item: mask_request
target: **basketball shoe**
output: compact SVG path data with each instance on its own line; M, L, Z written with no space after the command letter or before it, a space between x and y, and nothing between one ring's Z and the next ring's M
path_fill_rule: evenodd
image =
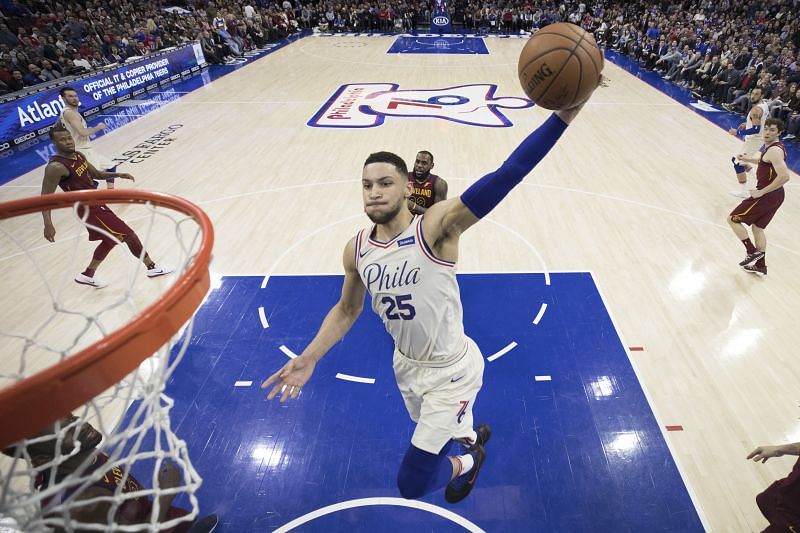
M162 276L173 272L175 268L167 266L160 266L154 265L153 268L147 269L146 275L151 278Z
M456 441L467 447L466 452L472 456L474 464L472 469L452 480L447 486L445 492L445 499L450 503L456 503L462 500L468 496L474 486L481 468L486 458L486 453L484 446L489 440L491 436L491 430L489 426L485 424L480 424L476 429L477 438L475 443L471 443L463 439L456 439Z
M747 272L755 274L759 276L767 276L767 265L761 265L755 264L753 265L747 265L742 268Z
M491 428L485 424L481 424L475 429L477 437L477 441L474 443L470 441L465 438L459 439L453 439L458 443L462 445L466 450L468 452L470 448L476 444L483 446L487 444L490 439L491 435Z
M448 503L456 503L467 497L473 488L481 468L486 458L486 453L483 446L479 444L475 444L468 450L468 454L472 456L474 463L472 469L450 481L445 490L445 498Z
M765 256L765 252L757 250L756 252L747 255L744 260L739 263L739 266L744 267L752 265Z
M218 517L215 513L204 517L196 519L191 525L187 533L210 533L214 531L218 523Z
M106 287L108 284L95 277L89 277L80 272L74 279L77 283L90 286L99 289Z

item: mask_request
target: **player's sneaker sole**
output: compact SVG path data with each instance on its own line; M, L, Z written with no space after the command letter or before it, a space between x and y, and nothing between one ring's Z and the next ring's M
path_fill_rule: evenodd
M756 265L743 266L743 270L750 273L754 274L758 276L767 276L767 267L765 266L761 267Z
M169 274L174 272L174 268L167 266L158 266L151 269L146 270L146 275L151 278L157 277Z
M79 274L73 279L76 283L93 287L99 289L106 287L107 283L100 280L96 278L89 277L83 274Z

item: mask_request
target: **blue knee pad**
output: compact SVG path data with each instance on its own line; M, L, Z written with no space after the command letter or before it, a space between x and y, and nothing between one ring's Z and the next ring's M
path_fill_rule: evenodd
M404 498L413 499L421 497L445 486L449 483L453 471L451 461L447 458L447 454L452 446L452 439L442 449L439 454L433 454L417 448L413 444L409 446L397 475L397 483L399 491Z
M746 168L745 166L738 163L735 157L732 157L732 161L734 169L737 174L746 173Z

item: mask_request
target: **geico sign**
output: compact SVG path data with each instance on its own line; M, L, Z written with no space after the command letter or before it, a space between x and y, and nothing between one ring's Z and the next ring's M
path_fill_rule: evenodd
M36 135L34 132L30 132L18 138L14 139L14 141L13 141L15 145L19 145L21 143L36 137Z
M1 143L0 146L0 151L4 151L11 147L9 143Z

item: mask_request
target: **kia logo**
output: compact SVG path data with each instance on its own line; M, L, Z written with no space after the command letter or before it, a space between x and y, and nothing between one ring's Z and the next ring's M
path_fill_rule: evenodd
M447 25L449 22L449 18L446 16L437 16L433 18L433 23L436 25Z

